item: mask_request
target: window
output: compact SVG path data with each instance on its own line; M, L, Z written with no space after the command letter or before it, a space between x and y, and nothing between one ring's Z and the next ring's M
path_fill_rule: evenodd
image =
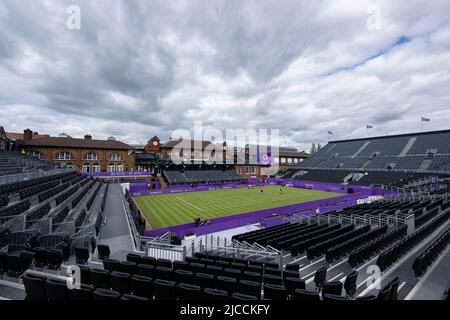
M291 164L292 162L292 158L288 158L288 163Z
M109 172L115 172L115 165L113 164L109 164L107 170Z
M122 165L116 165L116 172L123 172L124 170L124 166Z
M295 157L294 162L296 165L299 161L298 160L300 159L296 158Z
M85 173L91 172L91 166L88 164L84 164L82 167L82 172L87 172Z
M111 154L108 159L108 161L124 161L122 155L120 154Z
M281 158L281 162L282 164L286 163L286 158Z
M54 160L63 160L61 161L68 160L74 160L74 158L72 154L68 152L61 152L56 154Z
M41 159L42 156L40 152L33 151L31 154L32 157L35 157Z
M96 163L92 165L92 172L100 172L100 165L97 163Z
M83 160L92 161L99 161L100 159L99 155L95 153L87 153L83 158Z

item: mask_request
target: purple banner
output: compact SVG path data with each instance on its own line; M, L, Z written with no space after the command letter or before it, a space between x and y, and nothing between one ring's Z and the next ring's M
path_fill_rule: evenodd
M133 176L148 177L152 177L151 173L147 172L139 171L129 171L125 172L83 172L82 174L83 176L98 177L129 177Z

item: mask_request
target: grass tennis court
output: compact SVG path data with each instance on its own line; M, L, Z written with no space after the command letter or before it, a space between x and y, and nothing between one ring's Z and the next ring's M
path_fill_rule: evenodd
M284 206L299 203L341 196L342 194L296 188L284 187L282 195L279 186L266 186L262 188L264 192L260 192L261 188L223 189L218 190L172 194L157 195L137 197L135 199L152 228L159 228L192 222L197 218L204 220L224 216Z

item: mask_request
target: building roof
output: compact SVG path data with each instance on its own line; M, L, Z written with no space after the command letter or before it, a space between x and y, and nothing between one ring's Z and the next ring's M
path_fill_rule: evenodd
M24 140L24 133L15 133L7 132L6 134L8 139L11 140ZM33 140L45 138L50 137L49 135L34 134L33 132L32 138Z
M202 145L202 149L204 149L213 144L211 141L188 140L184 140L177 139L175 140L171 140L161 145L161 148L164 149L172 149L178 144L182 142L185 143L191 143L191 148L192 150L196 147L196 143L197 145L201 144ZM222 147L222 145L221 144L217 144L217 147Z
M34 139L31 141L25 141L25 146L48 147L76 148L91 149L99 149L122 150L128 150L132 149L131 146L119 141L104 140L84 139L67 138L55 137L46 137L38 139Z
M304 158L308 158L311 156L307 153L302 151L284 151L280 150L279 152L279 156L284 157L294 157L292 158L299 157Z

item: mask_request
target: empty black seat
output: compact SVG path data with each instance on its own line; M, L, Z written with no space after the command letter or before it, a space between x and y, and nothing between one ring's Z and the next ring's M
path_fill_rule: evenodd
M270 284L264 284L264 299L279 300L287 300L288 293L286 288L282 286Z
M398 300L398 288L400 283L400 279L397 277L393 279L391 283L391 292L389 300Z
M300 289L296 289L293 296L293 300L305 300L316 301L320 300L320 298L319 293L318 293L314 291L309 291Z
M173 270L183 270L190 271L190 268L188 263L184 261L174 261L173 264Z
M110 275L109 271L105 270L97 269L91 269L90 272L90 278L93 285L96 288L110 289Z
M90 286L82 284L80 288L78 289L68 290L68 292L69 300L74 301L87 301L92 300L92 294L94 290L92 286Z
M76 263L79 264L83 265L87 263L89 259L90 254L89 253L89 249L85 247L76 247L75 249Z
M223 276L228 277L234 278L238 280L241 278L241 271L238 269L225 268L223 271Z
M130 254L127 254L126 258L127 262L132 262L136 264L137 265L141 263L141 255L133 253L128 253Z
M170 268L158 266L155 269L154 274L155 272L155 278L160 279L171 281L175 280L174 279L173 272L171 268Z
M356 271L352 271L346 278L344 284L344 288L346 292L346 293L349 297L353 297L356 293L357 287L357 282L358 272Z
M135 295L131 294L125 294L120 297L120 300L127 301L144 301L149 300L148 298Z
M347 297L346 297L339 295L328 294L324 294L323 296L323 300L351 300Z
M2 252L0 252L0 273L6 272L7 270L7 264L6 257L6 253Z
M260 282L244 280L240 280L238 286L238 292L245 295L253 296L260 300L261 297L261 284Z
M110 254L110 249L108 245L103 244L99 244L97 245L98 257L101 261L102 260L109 258Z
M305 280L303 280L299 278L293 278L289 277L285 279L285 286L289 293L289 294L293 296L296 289L303 289L303 291L306 287Z
M153 283L153 291L154 295L157 300L175 300L176 298L176 286L175 282L160 279L156 279Z
M283 282L283 280L281 276L278 276L269 274L265 274L263 277L263 280L265 284L271 284L275 285L282 286Z
M47 297L51 300L56 301L64 301L68 300L69 296L68 295L68 290L67 283L61 280L47 279L45 283L46 293Z
M31 274L28 273L23 276L23 283L25 288L26 296L26 300L47 300L46 288L45 287L46 278L37 275Z
M193 272L185 270L176 270L174 273L174 279L176 283L194 284L195 283L194 274Z
M153 297L153 293L152 280L151 278L138 275L134 275L130 280L131 290L133 294L138 296L145 297L152 299Z
M10 275L18 277L19 276L23 273L24 269L21 258L19 253L10 253L6 255L7 270Z
M298 264L289 264L285 266L285 270L292 271L296 271L298 272L300 268L300 265Z
M262 278L262 277L261 273L253 272L249 271L245 271L241 276L241 279L246 280L252 281L261 282Z
M154 271L155 267L152 265L143 264L139 264L136 269L136 270L135 274L147 277L154 278Z
M367 295L365 296L361 296L356 298L356 300L377 300L377 296L373 295Z
M232 300L251 300L249 301L260 300L257 297L243 294L241 293L233 293L231 297Z
M137 265L135 262L127 261L121 261L119 265L119 271L125 273L129 273L127 274L134 275L136 272Z
M322 294L323 295L327 294L340 296L342 292L342 290L343 284L339 281L333 281L331 282L326 282L323 287Z
M196 273L194 277L195 284L200 286L203 288L215 288L215 278L214 276L210 274L200 273Z
M204 264L196 263L190 263L190 270L195 273L204 273L206 269Z
M144 264L151 265L155 266L156 264L156 258L148 256L143 256L145 257L141 257L140 262L140 264Z
M155 266L159 266L172 269L172 261L167 259L157 259L155 263Z
M326 281L327 269L326 267L321 267L323 268L318 269L315 274L314 281L315 285L320 291Z
M129 274L115 271L110 274L110 281L111 289L118 292L122 294L126 294L131 293L130 276Z
M277 263L271 263L268 262L264 263L264 265L265 269L270 268L274 269L278 269L279 268L279 264Z
M390 283L383 288L380 291L377 298L379 300L389 300L391 296L391 288L392 288Z
M62 252L59 250L55 249L51 249L47 251L47 260L48 268L54 270L58 270L60 269L63 262Z
M217 289L226 291L230 293L231 294L235 292L237 292L237 285L238 283L236 278L234 278L218 276L216 280L216 287Z
M300 274L298 270L297 271L289 270L284 270L283 273L283 279L285 280L287 278L300 278Z
M282 274L282 270L277 268L274 268L266 267L264 273L266 275L271 275L280 276L281 278Z
M35 256L34 254L34 265L39 268L42 268L46 266L47 264L47 249L39 247L38 247L34 249Z
M223 268L218 266L212 265L207 265L205 271L206 273L213 274L215 276L217 276L223 274Z
M179 283L177 286L176 290L177 292L177 296L179 300L189 301L200 300L202 295L201 294L201 288L200 286L183 283Z
M91 270L88 266L82 265L80 265L76 266L80 269L81 277L81 284L90 285L92 284L92 281L90 275L90 270Z
M120 261L113 259L111 259L107 258L103 260L103 265L104 269L110 271L110 272L119 271L120 267Z
M228 299L229 295L229 294L227 291L210 288L204 288L202 292L202 299L205 300L209 301L210 300L216 300L223 301Z
M119 300L120 298L120 293L115 291L110 290L101 288L97 289L93 292L93 300Z

